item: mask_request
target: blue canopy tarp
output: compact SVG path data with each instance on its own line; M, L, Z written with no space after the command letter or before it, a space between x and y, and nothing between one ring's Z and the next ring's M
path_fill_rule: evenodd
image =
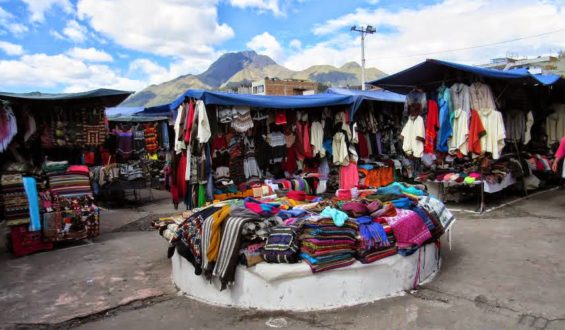
M504 71L432 59L426 61L404 70L386 77L369 82L369 84L400 93L407 93L415 87L424 87L438 85L447 81L453 81L465 74L469 76L498 80L504 80L508 82L529 85L533 86L538 85L548 86L556 84L565 84L564 80L558 75L535 75L524 69L510 70Z
M171 103L145 109L143 113L168 113L176 110L186 97L190 97L204 101L205 105L244 106L259 108L276 109L297 109L312 108L332 106L352 106L354 103L354 98L350 95L324 94L289 96L272 96L228 93L199 90L188 90Z
M326 89L326 94L349 95L354 98L354 105L352 108L352 117L354 116L361 104L365 100L398 103L405 103L405 97L404 95L385 90L367 91L346 89L342 88L332 88L334 87Z

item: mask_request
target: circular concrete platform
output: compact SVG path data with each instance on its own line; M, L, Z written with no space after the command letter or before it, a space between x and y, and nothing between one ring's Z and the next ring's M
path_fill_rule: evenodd
M192 265L177 253L172 258L172 278L177 287L189 297L213 305L264 310L309 311L330 309L372 302L383 298L401 295L407 290L412 289L415 283L419 284L431 280L440 269L441 262L437 245L432 243L424 246L413 255L405 257L398 255L385 258L370 264L362 264L358 262L348 267L313 274L307 264L303 262L296 264L275 264L261 263L253 267L238 266L234 284L223 291L219 290L219 282L215 280L211 283L202 276L196 276Z

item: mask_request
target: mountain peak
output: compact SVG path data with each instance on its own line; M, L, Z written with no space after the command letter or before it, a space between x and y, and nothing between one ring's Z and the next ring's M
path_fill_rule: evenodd
M197 76L202 82L210 86L217 88L227 81L227 79L246 67L251 66L260 69L270 65L276 65L276 62L267 56L258 54L252 50L245 50L247 51L226 53L221 56L204 72Z
M349 61L351 62L348 62L343 65L342 65L340 69L346 70L355 69L360 69L361 67L358 63L354 61Z

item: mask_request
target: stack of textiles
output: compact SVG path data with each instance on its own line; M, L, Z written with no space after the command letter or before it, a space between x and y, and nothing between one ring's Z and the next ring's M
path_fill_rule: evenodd
M300 237L301 241L301 257L310 267L313 273L349 266L355 262L355 258L356 236L360 226L354 221L349 219L344 222L343 226L338 227L331 218L323 218L317 221L313 219L304 221L303 229L303 233Z
M29 206L24 187L22 174L2 174L0 180L2 196L3 208L4 210L3 217L6 221L6 225L13 226L30 223L30 219Z
M91 195L92 191L90 183L88 167L84 166L70 166L65 174L48 174L49 184L50 189L53 194L59 196L65 196L67 197L85 195Z
M376 261L397 254L397 249L396 242L393 234L392 227L385 222L381 223L373 222L372 218L368 216L365 216L355 219L359 225L360 239L357 245L356 252L357 259L362 263L371 263Z

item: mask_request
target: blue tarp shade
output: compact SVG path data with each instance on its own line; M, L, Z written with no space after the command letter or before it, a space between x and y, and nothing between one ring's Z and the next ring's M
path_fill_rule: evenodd
M144 110L144 114L149 113L168 113L176 110L186 97L190 97L202 100L207 105L240 106L246 106L258 108L279 109L294 109L311 108L331 106L350 106L354 104L354 98L350 95L339 95L323 94L290 96L267 96L261 95L239 94L198 90L188 90L171 103L163 105L148 108Z
M473 66L432 59L429 59L424 62L389 76L369 82L369 84L400 93L407 93L415 87L424 87L438 85L445 81L453 81L463 74L490 79L505 80L509 82L530 85L542 85L546 86L565 83L559 75L533 75L524 69L520 70L510 70L504 71Z
M405 97L404 95L385 90L369 91L355 90L340 88L330 88L326 90L326 94L351 95L354 99L354 105L351 112L353 118L355 114L364 100L398 103L405 103Z

